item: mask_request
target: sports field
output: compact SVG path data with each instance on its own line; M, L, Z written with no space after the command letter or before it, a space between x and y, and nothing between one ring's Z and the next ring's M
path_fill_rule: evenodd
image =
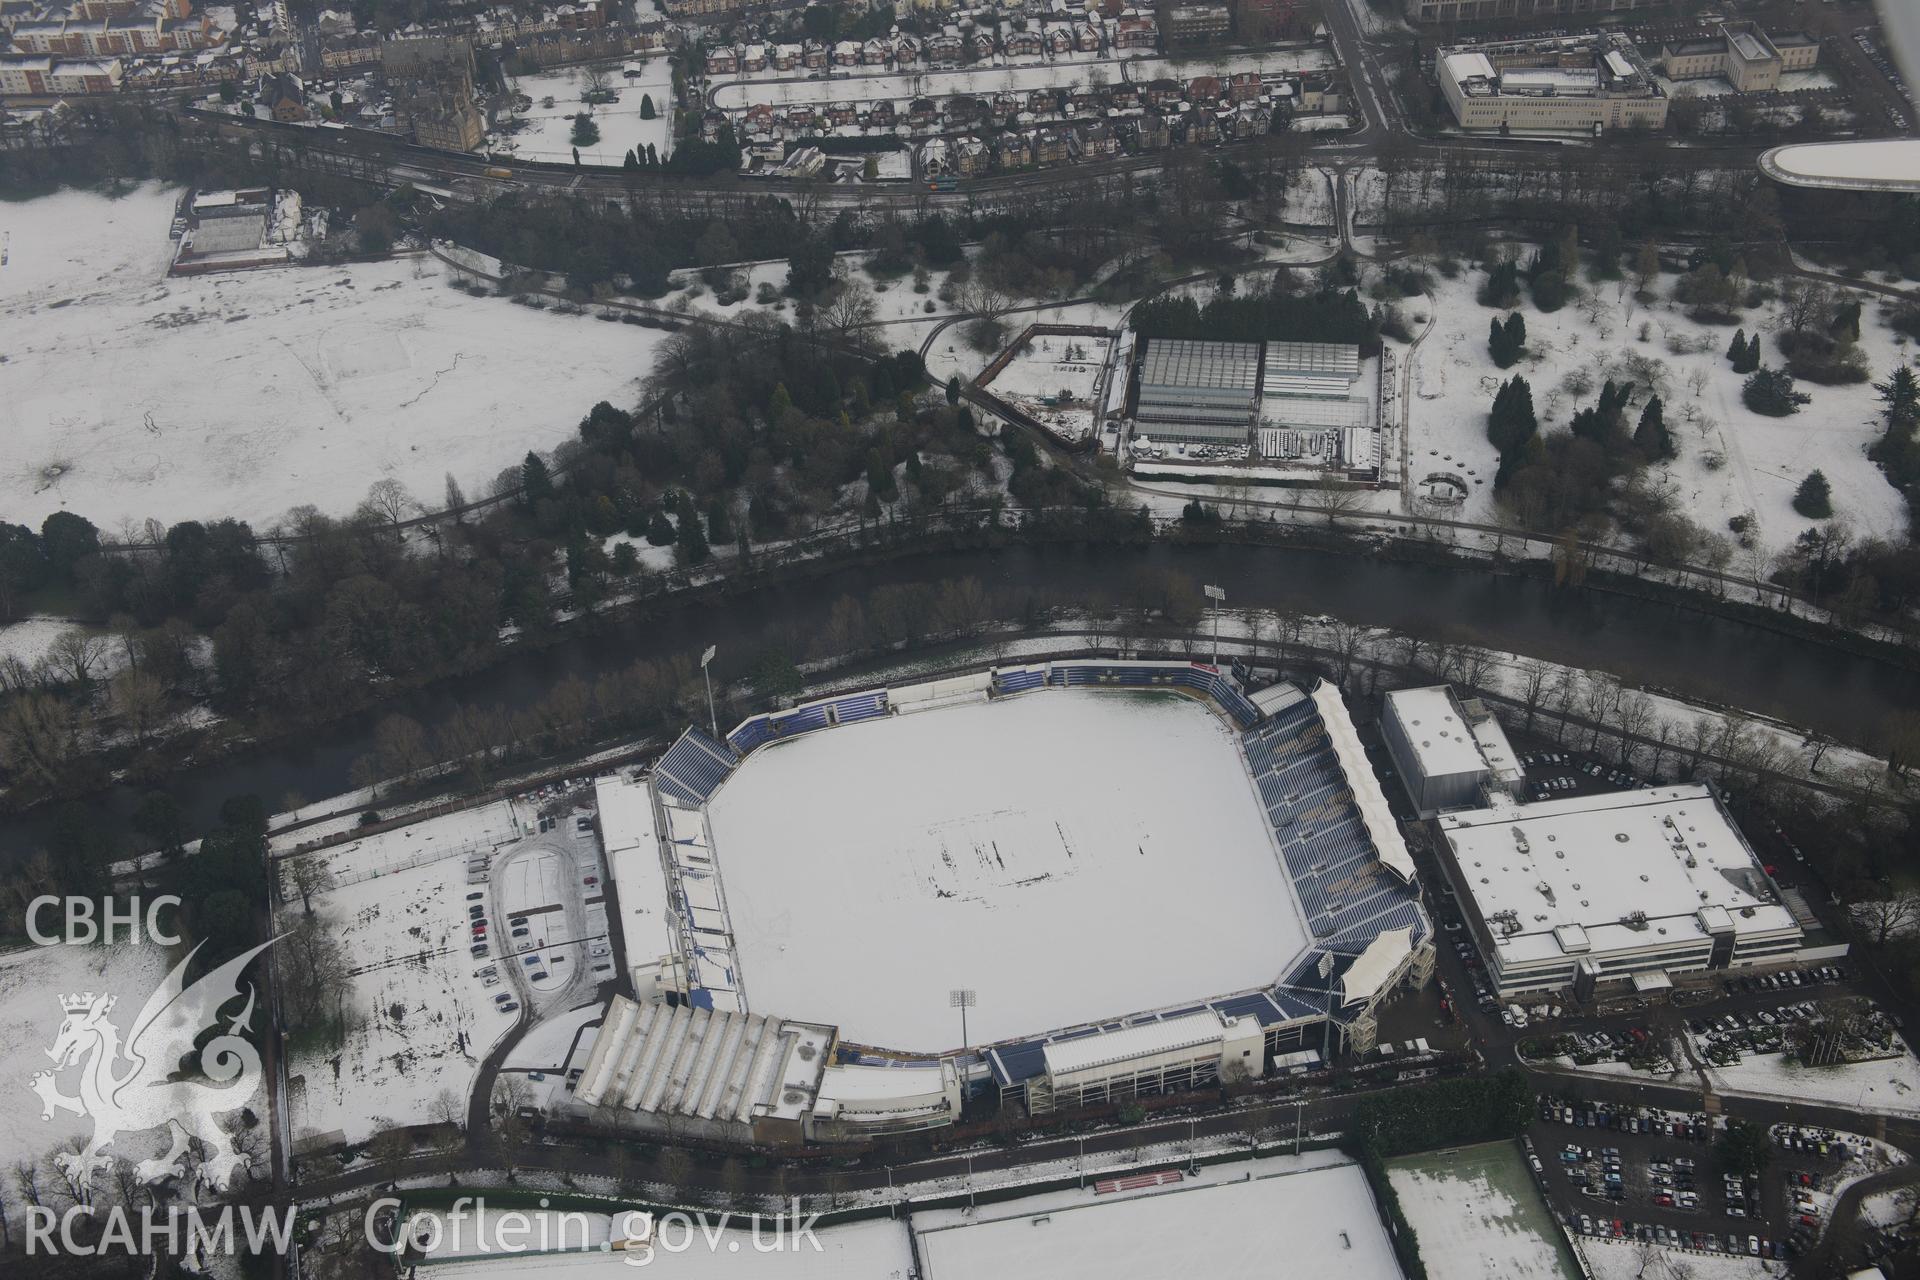
M978 991L967 1032L974 1044L1270 984L1306 936L1232 731L1205 703L1171 694L1059 690L854 724L761 749L720 789L707 814L750 1006L835 1023L851 1042L930 1052L960 1044L960 1019L948 1006L953 987Z
M1495 1275L1503 1280L1579 1280L1580 1273L1514 1142L1500 1142L1400 1158L1388 1162L1389 1176L1407 1221L1414 1229L1430 1280L1484 1280Z

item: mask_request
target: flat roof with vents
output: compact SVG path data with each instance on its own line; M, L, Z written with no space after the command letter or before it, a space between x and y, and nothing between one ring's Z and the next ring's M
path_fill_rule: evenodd
M1447 685L1393 691L1387 695L1387 701L1411 744L1423 774L1429 779L1485 771L1489 768L1471 728Z
M1792 914L1777 898L1748 844L1707 786L1691 785L1641 789L1444 814L1437 819L1458 871L1457 887L1471 895L1506 963L1590 952L1596 954L1704 941L1710 934L1702 919L1730 921L1736 936L1798 932Z

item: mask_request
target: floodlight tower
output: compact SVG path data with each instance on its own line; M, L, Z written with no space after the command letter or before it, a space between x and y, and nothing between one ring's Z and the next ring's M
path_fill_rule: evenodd
M962 1049L966 1048L968 1044L967 1019L967 1010L977 1004L977 991L969 988L950 989L949 998L950 1007L960 1009L962 1032Z
M711 662L716 655L717 646L709 645L703 653L700 663L705 683L710 715L710 730L714 738L718 740L717 724L709 668Z
M1224 588L1214 585L1203 585L1203 592L1210 602L1213 615L1213 665L1217 668L1219 664L1219 608L1225 597Z

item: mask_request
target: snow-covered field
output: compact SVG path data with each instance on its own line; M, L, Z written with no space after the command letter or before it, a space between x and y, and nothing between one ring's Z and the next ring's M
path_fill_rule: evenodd
M904 101L920 95L938 99L960 94L1025 93L1035 89L1094 84L1144 83L1161 77L1187 81L1200 77L1224 77L1241 72L1321 71L1334 67L1337 61L1329 48L1314 47L1189 57L1146 57L1104 62L1068 61L1019 66L990 66L899 74L856 75L823 80L798 78L721 80L714 82L711 93L712 105L725 111L739 111L760 102L776 106L843 102Z
M562 1069L570 1062L582 1063L590 1050L605 1010L604 1002L596 1002L552 1016L529 1030L510 1050L503 1064L508 1067L535 1070Z
M504 984L488 989L480 975L492 962L470 956L466 895L483 887L467 883L468 857L516 834L507 804L500 803L429 820L308 856L324 857L336 887L314 896L313 909L344 949L353 977L342 1005L350 1025L342 1047L298 1052L289 1061L289 1118L294 1141L337 1132L345 1142L361 1141L393 1126L431 1123L436 1095L447 1089L458 1098L462 1117L478 1062L516 1020L494 1008L493 992L513 990ZM297 923L302 907L298 893L289 893L278 923L285 929Z
M126 521L243 518L262 528L301 503L344 514L382 478L399 479L417 497L438 507L449 470L472 496L529 449L547 449L567 439L594 401L632 402L661 335L656 331L539 311L450 289L432 258L177 278L166 277L175 189L149 184L118 200L76 190L0 207L0 231L10 235L9 265L0 269L0 321L14 336L0 362L0 511L34 526L55 509L74 510L113 533Z
M1388 1177L1419 1243L1421 1257L1432 1280L1480 1280L1494 1275L1506 1280L1549 1277L1570 1280L1578 1276L1561 1234L1532 1180L1516 1146L1509 1141L1390 1161Z
M710 1223L660 1223L651 1257L635 1252L601 1252L601 1243L609 1240L616 1220L602 1215L529 1213L517 1215L529 1224L527 1233L516 1237L483 1235L470 1215L464 1240L468 1257L455 1256L449 1246L428 1270L433 1276L453 1280L544 1280L557 1275L573 1280L625 1280L658 1272L687 1280L724 1280L757 1275L784 1280L903 1280L912 1273L912 1256L905 1223L881 1218L813 1230L811 1237L796 1236L789 1222L783 1248L774 1249L775 1225L764 1222L757 1238L751 1229L727 1227L719 1214ZM587 1252L539 1252L533 1246L543 1238L578 1249L584 1236ZM574 1217L576 1225L562 1227L560 1216ZM541 1234L543 1217L551 1219L545 1238ZM444 1241L457 1238L443 1231Z
M1284 1157L1203 1170L1199 1176L1134 1194L1073 1189L962 1210L938 1210L914 1215L924 1280L999 1280L1004 1277L1045 1277L1049 1280L1155 1280L1175 1276L1236 1280L1283 1276L1337 1277L1341 1280L1400 1280L1402 1274L1360 1168L1354 1163ZM1508 1274L1476 1270L1475 1276Z
M1038 335L1022 346L1015 356L988 385L991 391L1037 418L1068 440L1081 439L1092 431L1100 416L1095 401L1111 347L1111 339L1082 336Z
M1831 483L1834 509L1859 536L1898 537L1905 529L1904 502L1864 451L1879 435L1876 394L1869 382L1841 388L1799 384L1813 399L1796 416L1772 418L1753 413L1741 402L1742 377L1724 358L1733 329L1696 324L1666 298L1676 278L1668 274L1655 286L1663 299L1648 308L1635 304L1630 284L1591 285L1597 322L1578 304L1545 315L1526 302L1527 354L1512 370L1498 370L1487 351L1488 324L1497 313L1475 301L1482 273L1467 271L1436 284L1437 308L1418 298L1402 305L1411 314L1434 314L1435 324L1411 354L1409 468L1414 485L1434 471L1465 477L1470 489L1464 505L1448 509L1451 518L1490 522L1495 516L1492 482L1498 456L1486 437L1486 417L1499 383L1517 372L1530 383L1542 434L1565 430L1575 410L1592 403L1606 377L1653 385L1680 456L1651 470L1677 494L1681 509L1710 533L1726 534L1728 519L1752 511L1760 549L1777 553L1815 523L1793 512L1790 498L1808 473L1819 468ZM1878 318L1879 307L1869 298L1862 321L1861 343L1876 382L1908 355ZM1749 335L1770 325L1777 306L1747 311L1743 324ZM1591 379L1595 390L1575 396L1564 383L1577 374ZM1770 366L1783 363L1769 333L1762 341ZM1702 346L1706 349L1677 355L1674 346ZM1736 554L1734 570L1748 568Z
M570 162L573 158L573 116L587 112L601 133L597 144L578 148L583 163L621 166L627 151L653 145L660 161L669 157L673 144L671 66L665 55L640 60L642 74L628 80L617 63L607 67L607 87L618 94L618 102L589 105L582 100L588 73L585 67L572 67L517 78L517 89L532 99L532 108L521 116L528 123L512 134L488 138L482 149L492 153L538 160ZM654 119L642 119L644 99L652 99Z
M762 749L716 794L708 813L748 1001L756 1011L835 1022L848 1040L900 1049L934 1050L958 1043L959 1020L946 1005L950 987L979 991L967 1030L976 1043L1253 987L1272 980L1306 937L1234 738L1210 709L1177 696L1083 691L1051 691L995 704L972 704L857 724Z
M1725 1093L1751 1094L1791 1101L1817 1102L1852 1108L1864 1113L1920 1115L1920 1063L1909 1053L1896 1058L1811 1069L1782 1054L1748 1055L1735 1065L1708 1068L1707 1073L1715 1089Z

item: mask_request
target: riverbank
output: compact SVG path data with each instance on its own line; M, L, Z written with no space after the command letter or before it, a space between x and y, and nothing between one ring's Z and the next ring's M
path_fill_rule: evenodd
M1472 563L1416 540L1328 539L1325 532L1277 525L1257 542L1184 536L1116 546L1041 527L1029 518L1024 528L972 528L904 538L877 531L785 558L760 555L753 573L669 590L504 648L483 668L417 685L322 725L278 726L280 737L226 738L165 781L193 822L208 820L226 794L321 796L349 790L352 763L369 752L379 716L392 712L418 721L432 735L464 707L527 711L572 676L589 683L640 658L687 657L713 642L722 649L714 672L723 692L769 652L800 659L833 630L835 601L869 602L888 587L930 590L972 577L1001 616L1038 621L1046 610L1077 604L1142 619L1163 614L1169 582L1193 595L1200 579L1225 585L1232 602L1300 616L1322 614L1444 642L1468 642L1654 686L1705 704L1739 707L1868 748L1889 713L1920 709L1920 681L1906 665L1748 616L1750 605L1722 614L1710 599L1673 603L1660 584L1630 582L1557 589L1544 568L1522 561ZM0 834L0 856L31 850L48 825L44 812L26 815ZM121 822L148 785L120 785L90 794L91 807ZM915 643L938 642L922 630Z

